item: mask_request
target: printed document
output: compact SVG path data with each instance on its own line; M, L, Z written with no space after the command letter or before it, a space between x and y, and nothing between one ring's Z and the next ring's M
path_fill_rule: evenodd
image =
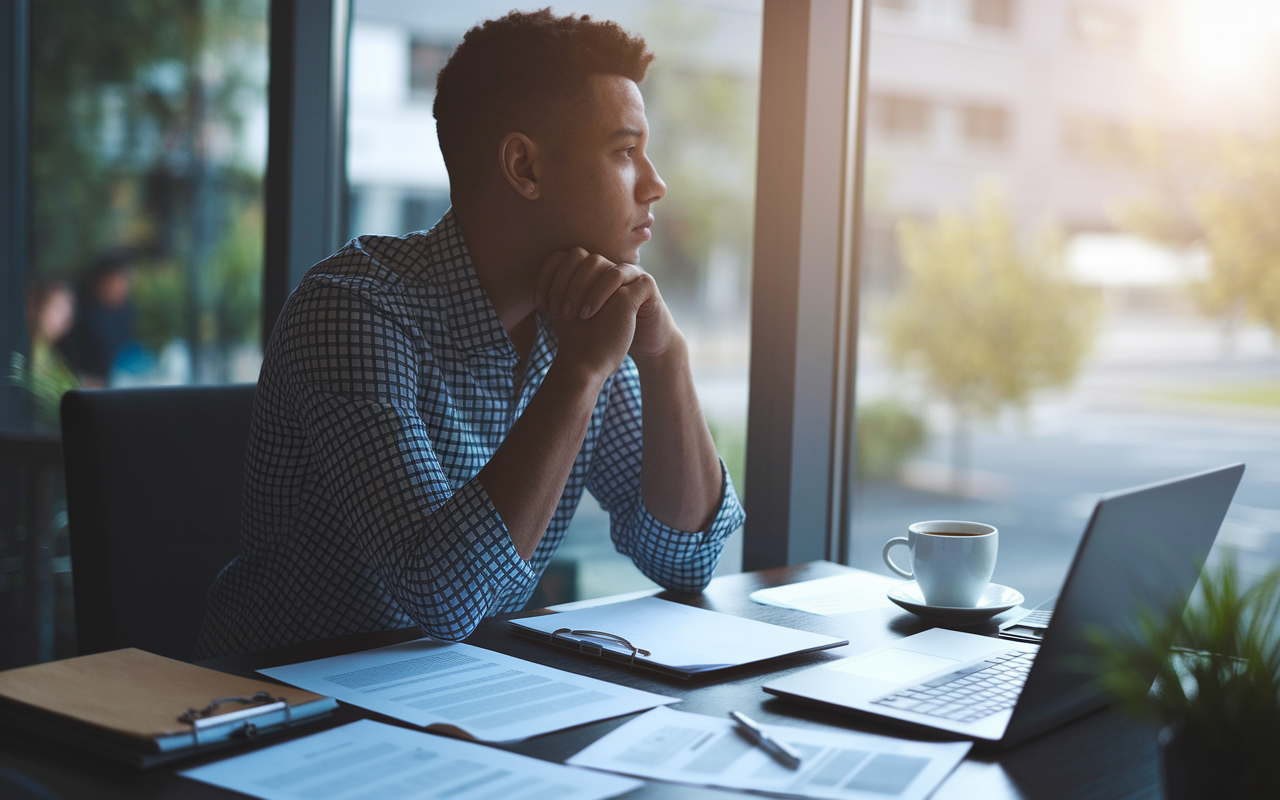
M266 800L444 800L601 800L628 792L642 785L642 781L580 770L471 743L410 730L363 719L341 727L179 773L188 778Z
M887 591L902 583L901 579L893 578L862 570L857 570L851 573L754 591L749 598L757 603L807 612L820 615L835 615L880 608L896 608L887 597Z
M971 742L920 742L855 732L835 732L762 724L765 731L798 749L803 759L800 769L788 770L738 731L731 720L658 708L621 726L569 759L568 764L657 780L775 794L837 800L923 800L942 782L971 749Z
M410 723L484 741L510 742L570 727L628 714L679 700L573 674L465 644L423 639L388 647L258 671L269 677Z

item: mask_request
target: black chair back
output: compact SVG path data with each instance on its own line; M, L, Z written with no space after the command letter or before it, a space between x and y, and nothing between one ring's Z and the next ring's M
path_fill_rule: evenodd
M78 647L80 655L131 646L182 660L190 659L203 617L206 593L218 571L238 553L243 472L255 385L210 386L71 391L64 396L61 411Z

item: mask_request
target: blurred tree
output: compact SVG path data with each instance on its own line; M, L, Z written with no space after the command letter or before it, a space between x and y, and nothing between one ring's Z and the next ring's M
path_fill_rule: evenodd
M1005 407L1025 408L1035 390L1066 385L1072 382L1092 341L1096 316L1096 304L1065 275L1060 238L1049 234L1027 253L1018 246L1012 219L998 193L984 191L972 216L944 212L932 223L903 220L897 232L906 275L905 286L888 308L882 324L891 361L900 369L920 371L929 390L949 405L954 417L952 452L952 491L964 495L970 427L975 418L992 417Z
M1280 342L1280 153L1278 141L1248 141L1236 138L1207 141L1147 134L1142 162L1154 188L1146 194L1117 204L1111 213L1118 226L1146 238L1184 248L1200 242L1211 256L1208 274L1190 285L1204 314L1222 320L1226 352L1232 351L1236 327L1247 318L1267 326Z
M715 16L670 0L656 5L644 33L657 58L643 87L651 130L649 154L669 189L665 198L655 208L655 238L645 251L645 267L659 278L669 302L680 305L726 306L725 299L703 297L709 263L718 257L737 267L739 292L745 292L753 226L758 77L697 56L698 51L715 30Z

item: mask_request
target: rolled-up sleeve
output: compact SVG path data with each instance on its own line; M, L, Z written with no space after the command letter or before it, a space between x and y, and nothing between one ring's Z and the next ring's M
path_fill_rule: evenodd
M536 578L529 566L517 553L506 528L483 487L474 476L455 490L442 468L419 411L419 392L425 391L420 368L431 356L419 351L402 321L373 297L344 286L318 285L305 289L312 296L295 298L289 312L300 317L291 321L290 362L299 416L307 427L321 479L365 559L400 607L432 638L463 640L513 586L527 584Z
M666 589L681 592L699 592L710 581L727 538L742 525L745 516L728 472L721 460L722 488L718 509L711 523L703 531L687 532L673 528L656 519L644 504L641 494L642 455L642 422L640 381L635 365L629 356L612 378L605 417L587 481L587 488L610 515L612 540L617 551L628 556L645 575Z

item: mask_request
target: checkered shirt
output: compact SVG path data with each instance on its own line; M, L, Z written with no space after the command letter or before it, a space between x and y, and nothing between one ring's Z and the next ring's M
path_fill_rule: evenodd
M308 272L283 310L266 352L258 386L248 447L240 555L224 568L211 588L196 657L230 654L360 632L418 625L431 637L457 641L469 635L484 616L522 609L564 535L586 487L610 514L612 543L648 577L671 591L698 592L709 581L726 539L745 516L722 463L723 492L717 514L708 529L694 534L673 529L654 518L641 502L641 395L637 368L628 357L603 386L555 514L530 561L520 558L496 509L476 478L543 381L556 353L556 334L539 314L537 335L518 397L513 379L518 357L475 274L459 228L451 211L428 233L359 237Z

